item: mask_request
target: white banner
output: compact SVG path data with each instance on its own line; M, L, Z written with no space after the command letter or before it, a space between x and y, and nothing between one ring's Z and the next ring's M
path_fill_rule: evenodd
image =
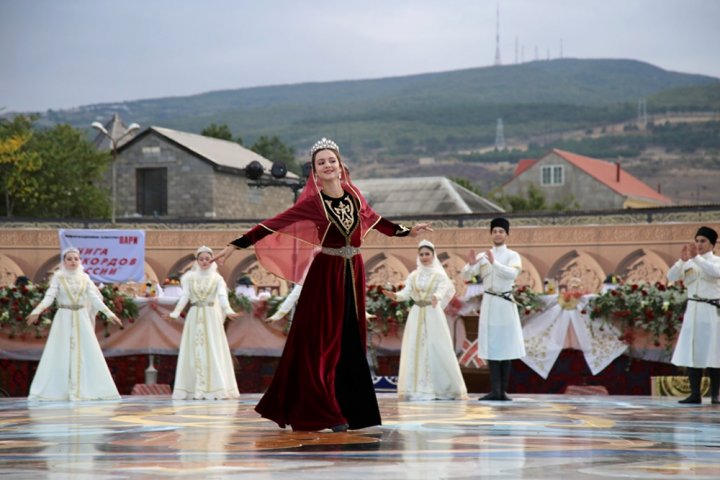
M94 282L111 283L120 283L130 281L142 281L144 276L145 231L141 230L80 230L60 229L59 234L61 250L71 247L77 248L80 252L83 267Z

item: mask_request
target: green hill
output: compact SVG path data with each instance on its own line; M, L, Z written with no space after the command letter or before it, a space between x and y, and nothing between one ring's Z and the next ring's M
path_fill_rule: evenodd
M695 110L708 111L720 111L720 82L716 82L708 85L676 88L666 90L651 96L647 99L648 111L653 112L662 112L666 110L672 110L691 111Z
M274 86L219 91L190 96L91 105L71 110L47 112L43 121L50 123L65 122L77 127L87 127L92 121L108 119L116 111L127 121L197 132L211 123L226 124L249 144L262 135L277 135L301 151L319 136L332 136L351 154L365 156L381 148L388 155L421 151L430 154L489 145L494 140L496 119L503 117L506 135L520 137L626 120L636 114L638 97L648 98L648 110L654 108L655 94L671 89L698 88L718 82L717 78L666 71L646 63L630 60L600 60L561 59L392 78Z

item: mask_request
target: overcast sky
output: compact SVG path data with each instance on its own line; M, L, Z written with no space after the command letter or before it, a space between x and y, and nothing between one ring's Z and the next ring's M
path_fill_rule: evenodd
M0 104L7 112L67 108L88 104L194 94L215 90L316 81L374 78L490 66L495 58L496 6L500 5L500 37L502 63L516 63L516 41L519 60L533 60L559 57L562 42L563 57L586 58L629 58L648 62L664 69L720 77L720 0L361 0L355 1L291 0L0 0Z

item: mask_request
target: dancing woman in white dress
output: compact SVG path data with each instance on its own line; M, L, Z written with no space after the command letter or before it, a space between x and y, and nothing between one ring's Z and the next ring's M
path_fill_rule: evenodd
M166 317L177 320L188 303L192 306L186 317L180 344L172 399L229 399L240 398L227 338L223 326L225 317L233 319L238 317L229 304L226 284L221 275L217 273L217 264L212 261L213 253L209 247L203 246L196 251L196 259L190 271L184 274L181 279L182 294L173 312Z
M56 301L57 308L44 350L30 388L29 400L57 401L70 400L115 400L120 398L95 334L94 313L90 315L90 310L101 312L111 321L119 325L123 324L103 302L102 294L83 270L78 249L68 248L61 253L62 262L58 271L54 273L44 297L27 318L27 324L37 323L40 314Z
M398 382L398 395L401 400L467 399L467 390L459 367L446 317L443 310L452 298L455 292L454 286L436 256L434 245L426 240L421 240L418 248L417 269L409 274L403 289L397 292L383 291L384 294L392 299L402 301L412 299L414 304L409 313L403 333Z

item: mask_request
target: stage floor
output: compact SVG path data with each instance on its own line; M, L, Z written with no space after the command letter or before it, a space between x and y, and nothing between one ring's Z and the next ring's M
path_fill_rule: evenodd
M343 433L312 433L281 430L252 411L260 395L244 395L240 401L172 401L168 397L128 396L117 402L44 403L30 404L24 399L0 399L0 475L4 480L45 478L94 480L113 479L199 478L304 479L320 480L520 478L561 479L631 478L635 479L692 478L715 479L720 478L720 405L684 406L667 397L576 397L560 395L515 395L513 402L446 401L424 402L398 402L394 394L379 394L384 426Z

